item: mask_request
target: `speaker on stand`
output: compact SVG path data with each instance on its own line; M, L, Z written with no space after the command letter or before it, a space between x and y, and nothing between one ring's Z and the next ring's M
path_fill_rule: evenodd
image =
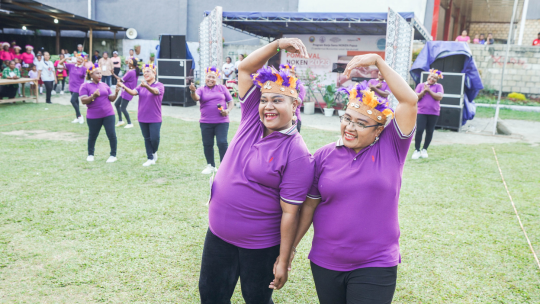
M444 92L443 97L440 101L440 115L436 125L437 128L450 129L460 131L462 124L463 98L464 94L464 89L465 73L455 73L443 72L444 78L437 81L443 86ZM430 72L422 72L421 77L421 82L426 82Z
M191 97L189 86L193 80L191 73L192 60L180 59L165 59L159 58L157 61L157 72L158 80L165 86L164 98L163 96L162 104L175 105L181 105L185 107L195 105L196 103Z

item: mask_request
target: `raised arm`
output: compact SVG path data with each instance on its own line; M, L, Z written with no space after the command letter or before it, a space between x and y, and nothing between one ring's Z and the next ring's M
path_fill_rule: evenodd
M200 99L200 97L196 92L197 89L193 82L190 85L189 89L190 89L191 96L194 101L199 101Z
M134 96L138 95L138 93L137 91L133 89L129 89L123 82L118 82L117 85L117 87L120 87L124 89L125 91L126 92L131 95Z
M377 54L368 54L364 55L359 55L354 57L347 66L344 75L349 78L353 69L357 67L376 65L386 81L390 89L399 103L395 111L395 118L402 133L405 134L410 134L414 128L416 122L418 95L414 92L403 78L396 72Z
M115 90L115 92L108 96L109 101L113 102L114 101L117 99L119 91L120 91L120 87L118 85Z
M252 83L251 75L264 66L268 60L281 50L285 50L291 53L297 53L305 58L309 58L307 50L301 40L297 38L280 38L260 48L252 53L242 61L240 63L238 68L239 96L242 97L246 94L251 87L253 82Z

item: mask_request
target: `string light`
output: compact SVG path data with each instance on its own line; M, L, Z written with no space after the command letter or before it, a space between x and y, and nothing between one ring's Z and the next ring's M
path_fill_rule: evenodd
M22 28L23 30L27 30L26 26L23 26Z
M54 21L55 25L56 24L59 22L58 19L55 18Z

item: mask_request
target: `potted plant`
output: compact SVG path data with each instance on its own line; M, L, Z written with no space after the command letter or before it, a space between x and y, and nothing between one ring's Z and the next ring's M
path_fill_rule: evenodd
M345 113L348 103L348 96L342 92L341 93L338 89L338 93L336 99L337 101L338 99L338 104L341 106L337 109L338 111L338 116L343 116Z
M325 77L321 75L315 74L312 70L308 68L303 74L299 74L299 77L303 83L306 90L306 96L304 101L303 99L303 110L305 115L310 115L315 113L315 101L316 97L315 95L315 91L320 91L319 84Z
M154 53L150 53L150 62L153 63L155 59L155 54Z
M324 115L329 117L334 115L334 107L336 104L335 99L336 91L336 84L332 84L330 85L322 86L319 90L322 96L324 101L326 104L326 108L324 108Z
M134 48L136 55L140 55L141 47L140 45L135 45Z

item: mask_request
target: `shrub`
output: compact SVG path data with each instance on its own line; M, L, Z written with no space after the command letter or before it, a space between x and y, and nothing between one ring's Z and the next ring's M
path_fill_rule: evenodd
M527 100L524 94L513 92L509 94L508 93L508 98L513 99L525 101Z

